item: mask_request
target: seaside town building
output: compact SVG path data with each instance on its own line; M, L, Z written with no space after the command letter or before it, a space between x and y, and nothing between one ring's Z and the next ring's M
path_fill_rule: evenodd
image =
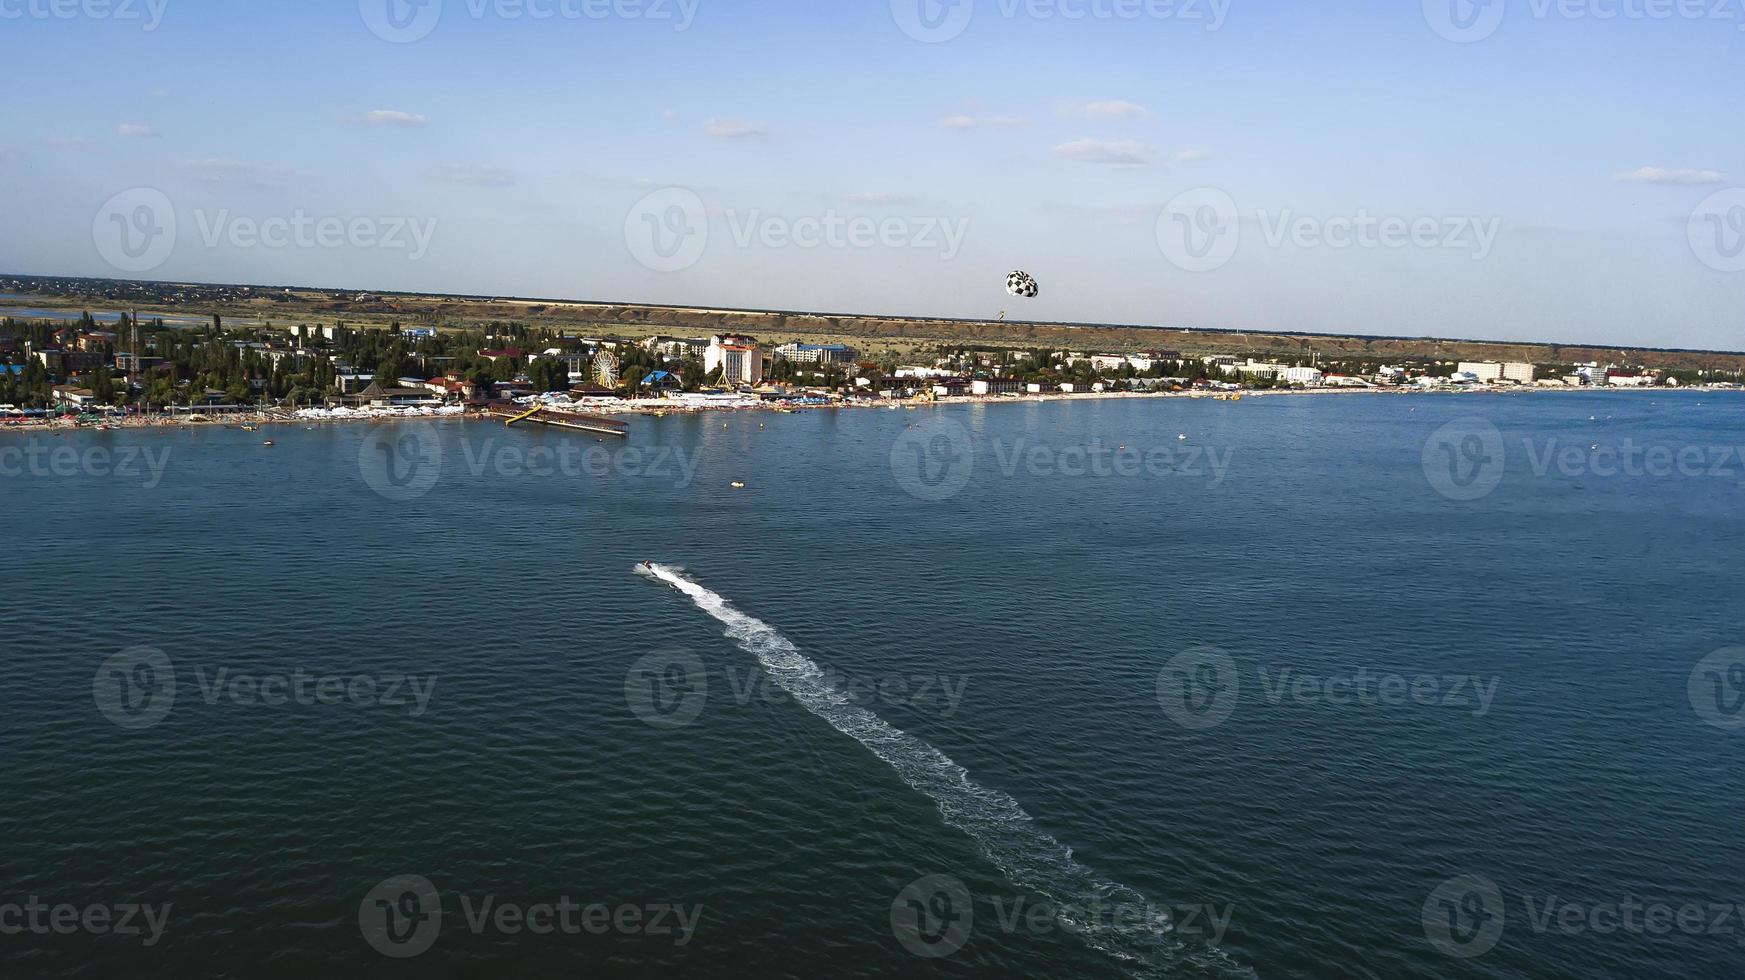
M709 346L709 341L657 335L644 340L641 345L647 351L678 359L684 359L690 357L703 357Z
M798 364L832 365L853 363L859 354L852 348L840 343L824 344L796 343L783 345L774 349L773 356L775 360L784 360Z
M763 368L761 350L755 338L747 336L727 334L712 337L704 359L705 372L711 374L718 368L722 369L724 383L755 387L763 381Z
M1469 376L1473 380L1479 383L1495 383L1503 378L1503 365L1497 363L1479 362L1460 362L1456 370L1456 376Z

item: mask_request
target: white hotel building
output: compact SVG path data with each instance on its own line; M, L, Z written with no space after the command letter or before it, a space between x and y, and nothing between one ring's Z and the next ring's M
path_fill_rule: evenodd
M761 350L755 338L737 335L718 335L712 337L704 358L705 373L712 374L718 366L723 369L723 383L741 385L756 387L763 381L763 366Z

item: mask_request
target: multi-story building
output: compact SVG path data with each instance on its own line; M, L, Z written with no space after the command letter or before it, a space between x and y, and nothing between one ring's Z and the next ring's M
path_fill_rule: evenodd
M1504 375L1504 365L1499 363L1481 362L1460 362L1457 368L1457 374L1470 375L1482 383L1493 383L1502 379Z
M1513 362L1502 365L1502 379L1528 385L1534 384L1536 378L1536 366L1530 363L1520 362Z
M755 338L741 335L718 335L711 338L704 360L705 373L712 374L718 367L722 370L724 383L751 386L761 384L763 377L762 352Z
M773 352L774 359L804 364L830 365L852 363L859 355L854 349L842 344L821 344L791 343L776 348Z
M679 359L702 356L710 344L707 340L680 338L667 336L654 336L643 341L642 346L648 351Z

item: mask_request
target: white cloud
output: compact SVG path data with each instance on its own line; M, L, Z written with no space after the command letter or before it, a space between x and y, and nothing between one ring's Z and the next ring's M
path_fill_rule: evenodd
M429 124L425 115L398 110L386 109L375 109L358 116L357 121L366 125L392 127L423 127Z
M437 181L471 186L492 187L510 186L516 182L514 171L504 168L480 165L445 165L433 168L427 172L427 178Z
M679 113L675 110L667 107L660 112L661 117L664 121L671 122L676 121L679 117Z
M254 187L268 187L285 183L292 175L292 171L282 166L263 164L220 158L208 158L187 161L182 167L194 179L200 182L217 186Z
M1200 162L1210 158L1210 153L1202 149L1186 149L1173 154L1173 159L1179 163L1187 163Z
M939 123L940 128L948 130L968 130L980 128L1016 128L1028 125L1028 120L1022 117L1010 115L997 115L985 117L978 117L967 115L952 115L941 119Z
M720 139L741 139L762 137L768 135L768 129L764 124L738 119L726 119L717 118L708 120L705 124L705 131L709 137Z
M131 138L156 138L160 135L156 129L150 125L138 123L123 123L118 126L116 131L118 135Z
M909 195L887 192L858 192L847 195L847 199L850 203L868 205L888 206L907 205L916 203L916 199Z
M1727 182L1727 176L1720 172L1712 170L1680 169L1669 169L1649 166L1633 171L1615 175L1616 181L1688 186L1721 184Z
M1057 102L1057 111L1064 118L1076 118L1106 120L1137 119L1149 116L1151 112L1145 107L1133 102L1118 99L1081 102Z
M1061 144L1055 147L1055 154L1063 158L1089 163L1123 166L1145 166L1151 164L1156 156L1152 149L1132 140L1113 141L1090 139L1084 139Z

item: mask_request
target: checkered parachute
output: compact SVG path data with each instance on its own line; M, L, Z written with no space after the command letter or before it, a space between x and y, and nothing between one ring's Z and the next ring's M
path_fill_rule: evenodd
M1040 290L1037 281L1027 273L1022 271L1014 271L1008 277L1006 285L1007 292L1016 297L1029 298L1035 298Z

